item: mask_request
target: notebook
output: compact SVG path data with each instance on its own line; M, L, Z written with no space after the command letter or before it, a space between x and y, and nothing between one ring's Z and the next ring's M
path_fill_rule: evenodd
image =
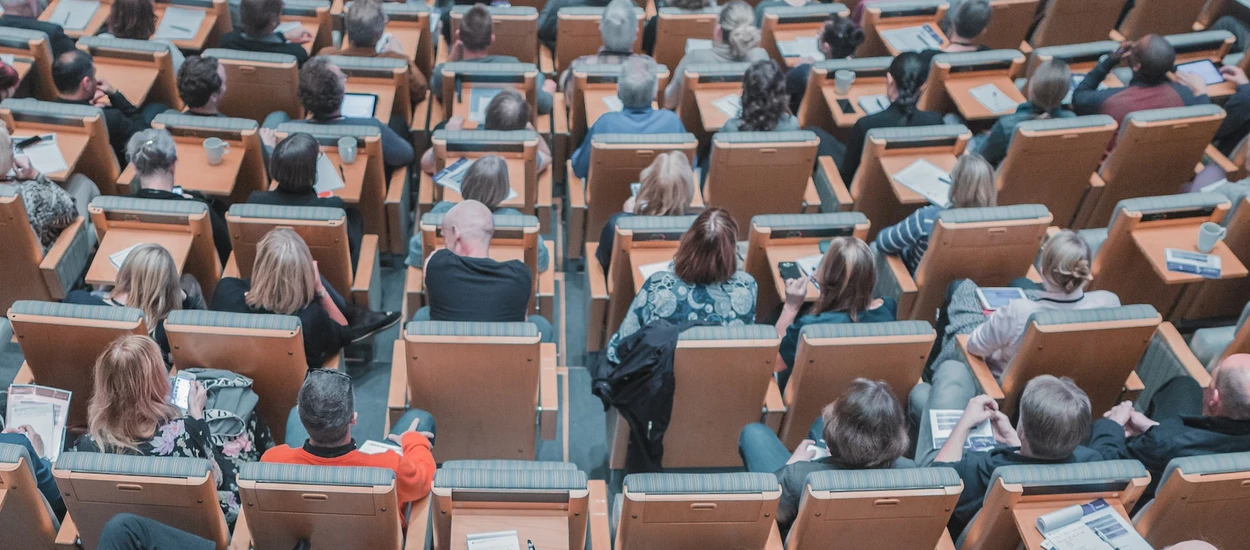
M713 101L713 105L718 109L730 117L737 117L741 110L741 96L737 94L730 94Z
M1015 111L1019 105L1015 100L1008 96L994 84L990 83L970 89L969 91L970 95L989 111L995 114Z
M48 21L61 25L66 30L84 30L100 6L100 2L89 0L61 0Z
M919 194L932 204L945 208L950 207L949 192L951 183L949 174L926 160L918 159L892 176L893 180Z
M318 158L317 163L316 180L314 189L319 197L327 197L332 195L334 191L345 187L344 181L345 177L341 167L337 166L325 155L321 154Z
M939 34L933 28L931 24L926 24L920 26L895 29L880 32L880 37L890 45L895 50L900 52L907 51L918 52L928 50L940 50L944 42Z
M870 115L878 113L888 108L890 104L888 97L883 94L861 96L857 102L860 108L864 111L865 115Z
M25 155L29 160L33 168L46 175L68 170L68 165L57 143L56 134L41 134L42 141L16 151L17 155ZM12 136L12 143L18 143L32 136Z
M168 6L152 38L170 40L188 40L195 37L206 15L205 11Z
M825 58L819 47L815 36L803 37L788 41L777 41L777 47L782 56L787 58L804 57L819 61L823 61Z

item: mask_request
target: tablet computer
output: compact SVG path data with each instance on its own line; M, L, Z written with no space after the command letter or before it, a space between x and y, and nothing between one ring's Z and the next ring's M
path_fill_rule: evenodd
M1010 301L1018 299L1028 299L1021 288L1007 287L985 287L976 289L976 295L983 309L991 311L996 310L1007 305Z
M345 93L341 107L341 115L345 117L368 118L374 117L378 100L378 96L374 94L350 93Z
M1210 60L1202 60L1180 64L1175 67L1175 72L1186 72L1196 74L1204 79L1205 84L1210 85L1218 84L1224 82L1224 79L1215 63Z

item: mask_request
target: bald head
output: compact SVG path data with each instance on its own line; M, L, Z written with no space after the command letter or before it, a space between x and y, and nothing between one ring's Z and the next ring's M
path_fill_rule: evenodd
M1149 84L1157 84L1165 82L1168 72L1172 70L1176 59L1176 51L1170 43L1159 35L1149 35L1139 40L1133 47L1129 62L1135 77L1144 81Z
M1206 542L1198 540L1192 540L1188 541L1184 541L1168 547L1164 550L1218 550L1216 547Z
M1206 414L1210 416L1219 416L1236 420L1250 420L1250 354L1233 354L1223 360L1212 373L1212 380L1206 396Z
M447 248L458 255L472 257L486 257L494 229L492 212L483 204L475 200L467 200L458 204L445 214L441 227Z

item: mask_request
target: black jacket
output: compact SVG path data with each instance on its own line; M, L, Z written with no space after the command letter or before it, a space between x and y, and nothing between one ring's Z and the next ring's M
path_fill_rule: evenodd
M1139 501L1144 503L1153 498L1157 484L1168 463L1174 458L1213 454L1250 451L1250 421L1240 421L1220 417L1192 416L1182 415L1165 419L1141 435L1125 439L1123 427L1110 419L1099 419L1093 425L1089 447L1099 452L1105 460L1124 459L1134 459L1140 461L1151 474L1151 483Z
M1214 140L1215 144L1222 154L1230 155L1241 140L1250 134L1250 84L1245 84L1237 87L1235 93L1229 97L1223 106L1227 115L1216 133ZM1239 159L1233 159L1236 163L1240 164Z
M61 55L75 48L75 41L66 35L61 25L39 20L35 18L10 15L2 15L0 19L0 26L14 28L39 31L44 33L48 36L50 49L54 60Z
M295 56L298 66L302 66L310 56L302 44L289 43L277 32L268 39L256 39L246 35L241 31L232 31L221 36L218 47L225 49L263 53L275 53Z
M250 194L247 203L256 204L292 206L304 206L338 208L343 209L346 214L347 229L349 249L353 267L358 263L363 231L363 221L360 213L356 207L347 205L343 199L338 197L319 197L313 192L302 194L295 194L276 190L274 191L256 191Z
M193 190L183 190L181 194L160 190L139 188L133 194L137 198L164 200L188 200L201 202L207 204L215 248L219 256L220 261L223 266L227 263L232 249L229 232L225 216L227 209L223 203Z
M127 142L134 134L149 127L143 122L138 108L132 104L119 91L107 95L112 106L102 108L111 146L122 169L128 164L125 150ZM58 98L55 102L68 104L91 105L90 100L73 100Z
M886 109L878 113L860 118L854 125L849 136L843 161L839 168L840 174L845 185L849 188L860 163L866 140L869 130L877 128L925 126L944 124L940 113L916 110L908 117L896 101Z

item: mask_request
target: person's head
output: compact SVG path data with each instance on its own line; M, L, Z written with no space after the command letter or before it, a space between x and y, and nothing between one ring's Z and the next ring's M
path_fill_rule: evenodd
M1167 74L1172 70L1176 60L1176 52L1174 47L1165 39L1158 35L1151 34L1142 38L1133 45L1127 56L1128 65L1133 71L1135 79L1151 85L1161 84L1167 81Z
M1026 385L1020 399L1017 426L1017 433L1021 441L1022 451L1032 457L1055 460L1067 458L1075 448L1088 438L1091 422L1090 398L1068 377L1059 378L1049 375L1043 375L1034 378Z
M844 311L855 321L860 313L867 310L872 301L877 276L873 254L865 242L855 237L835 237L831 242L821 262L816 278L816 284L820 292L819 296L810 313L815 314L831 311Z
M893 59L887 71L886 79L887 83L887 95L892 102L900 107L909 115L915 112L917 103L923 90L928 74L928 68L922 56L915 52L902 52Z
M5 15L27 17L37 17L42 10L37 0L0 0L0 7L2 7Z
M888 468L908 450L909 442L906 419L903 409L886 382L857 378L839 398L821 411L824 424L823 433L832 461L845 469L871 469Z
M319 447L336 447L346 444L351 438L351 426L356 423L357 415L354 409L354 395L351 378L346 374L333 369L314 368L309 370L297 396L297 408L300 420L308 434L311 445Z
M843 17L839 14L832 14L818 33L819 39L818 44L820 49L827 59L837 59L850 57L865 39L864 32L847 17Z
M630 52L637 37L638 27L638 14L635 10L636 4L631 0L612 0L607 6L600 22L600 30L604 47L609 50L619 52Z
M646 58L630 58L623 63L621 73L617 85L617 95L625 108L636 109L645 109L650 108L657 95L658 87L658 81L654 69L654 62Z
M974 40L984 33L990 22L992 11L988 0L962 0L950 16L950 24L949 29L953 34L952 38L958 37L966 41Z
M493 97L486 109L484 124L484 129L501 131L520 130L526 129L531 120L531 112L529 104L520 92L512 88L507 88L502 90Z
M52 71L52 79L60 97L73 100L89 99L94 96L97 87L95 66L91 54L78 50L73 50L60 55L53 64Z
M952 208L972 208L997 206L996 198L997 192L993 166L980 155L973 153L967 153L958 160L951 173L951 184L949 195Z
M157 19L154 9L153 0L114 0L107 22L110 33L119 38L142 40L149 40L155 31Z
M457 38L463 45L465 51L477 53L485 52L494 41L493 25L492 16L484 4L476 4L466 12L461 20L457 33Z
M0 62L0 100L13 97L20 82L19 74L14 67L4 62Z
M760 30L754 25L754 11L752 7L742 0L733 0L723 6L715 28L718 32L714 35L723 43L728 46L732 58L736 60L745 60L748 52L757 46L761 39Z
M1048 291L1070 294L1084 288L1091 279L1091 252L1087 244L1081 237L1071 230L1062 230L1049 237L1043 245L1041 256L1041 275L1044 286Z
M142 186L146 180L161 178L172 181L177 155L176 145L168 131L161 129L147 129L133 135L126 145L126 157L135 170Z
M789 113L789 96L786 89L785 75L775 61L767 60L754 62L744 73L740 118L742 131L771 131L776 128L782 117Z
M1164 550L1218 550L1216 547L1209 543L1199 540L1187 540L1164 548Z
M189 109L215 113L227 90L226 73L225 66L212 57L192 56L186 58L177 75L177 82L178 94Z
M263 38L272 35L279 24L283 8L283 0L241 0L239 12L243 32L248 36L255 38Z
M278 227L266 234L257 245L251 280L251 286L246 295L246 303L251 307L282 315L293 315L314 300L317 286L316 271L311 253L303 239L292 229L287 227Z
M182 297L179 272L170 253L158 244L141 244L130 252L118 272L115 289L111 292L112 296L126 295L125 301L126 306L143 310L148 328L153 329L159 321L163 321L171 310L181 309Z
M493 215L490 209L477 200L465 200L455 206L445 214L441 227L443 232L445 247L457 255L471 257L486 257L494 229Z
M324 119L338 116L344 97L347 77L328 57L318 56L309 59L299 71L298 95L301 103L314 119Z
M153 436L157 426L179 416L179 410L168 402L170 387L165 364L159 346L147 335L126 335L108 344L93 366L93 393L88 405L88 432L105 452L136 451L139 444Z
M1027 92L1029 101L1037 108L1045 112L1054 111L1060 107L1070 88L1071 71L1065 61L1052 59L1043 63L1037 67L1029 81Z
M1250 354L1241 353L1231 355L1222 360L1212 372L1211 382L1204 391L1204 414L1208 416L1216 416L1235 420L1246 421L1250 420Z
M507 161L493 154L476 159L464 175L461 185L461 194L464 199L477 201L481 203L493 212L508 196L510 189Z
M384 33L388 19L381 6L381 2L374 0L359 0L353 2L348 9L344 19L344 28L348 42L354 47L363 48L374 48Z
M689 158L678 150L664 153L658 154L651 164L641 172L639 191L635 201L634 214L648 216L684 215L692 199L693 172Z
M317 141L312 135L305 133L295 133L282 140L274 147L270 164L270 174L277 183L277 191L294 194L305 194L313 192L316 181L316 165L320 154L320 147Z
M727 282L737 270L736 239L738 226L728 211L721 208L709 208L699 215L683 236L674 257L674 272L678 278L687 283L704 285Z

